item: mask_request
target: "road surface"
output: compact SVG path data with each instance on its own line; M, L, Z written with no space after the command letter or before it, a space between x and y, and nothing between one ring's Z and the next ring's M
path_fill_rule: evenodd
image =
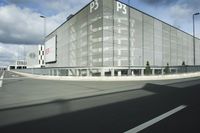
M1 102L0 105L6 105L6 103L15 103L26 100L40 99L55 95L58 97L50 102L39 104L35 104L27 106L23 106L1 109L0 112L0 132L3 133L18 132L23 133L32 132L51 133L55 132L64 133L68 132L107 133L139 132L144 133L175 133L182 132L186 133L191 132L200 132L199 119L200 121L200 78L196 78L184 80L171 81L137 82L78 82L38 80L28 78L18 75L13 76L14 74L7 71L4 75L5 79L1 88L0 97ZM95 93L114 89L117 90L123 89L121 91L105 94L90 96L82 98L78 98L67 100L62 97L65 95L79 95L83 93Z

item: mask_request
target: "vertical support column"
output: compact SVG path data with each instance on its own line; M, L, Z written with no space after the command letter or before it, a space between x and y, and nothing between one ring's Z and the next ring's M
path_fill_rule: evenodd
M128 72L128 76L132 76L131 69L129 67Z
M79 69L79 76L82 76L82 71L83 70Z
M155 75L155 69L152 69L152 75Z
M57 73L56 75L59 76L59 69L56 69Z
M91 70L87 69L87 76L90 76L90 71Z
M51 69L49 69L49 76L51 76L52 72L51 73Z
M76 69L76 76L79 76L79 69Z
M68 69L68 76L72 76L72 73L70 69Z
M102 67L101 72L101 76L105 76L105 71Z
M54 69L53 72L54 72L54 76L57 76L57 70Z
M164 74L164 69L161 69L161 72L163 76Z
M55 72L53 68L52 71L52 76L55 76Z
M71 70L67 69L67 75L70 76L70 71Z
M54 72L55 73L53 68L52 71L52 76L54 76Z
M69 76L69 74L67 73L69 73L68 70L69 69L64 70L66 71L65 76Z
M144 76L144 69L141 69L141 76Z
M115 69L113 69L115 68L111 69L111 76L115 76Z
M121 71L122 70L118 71L118 76L121 76Z
M132 70L132 76L135 76L134 70Z

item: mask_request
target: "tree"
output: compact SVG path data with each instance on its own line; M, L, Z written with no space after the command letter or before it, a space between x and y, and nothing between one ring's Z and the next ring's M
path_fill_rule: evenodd
M185 61L183 61L182 64L182 66L185 66Z
M165 75L166 74L169 74L170 72L169 63L167 63L167 65L164 70Z
M146 75L150 75L151 73L151 68L148 60L146 64L145 71L144 70L145 74Z
M184 60L182 63L182 72L185 73L187 72L187 68Z

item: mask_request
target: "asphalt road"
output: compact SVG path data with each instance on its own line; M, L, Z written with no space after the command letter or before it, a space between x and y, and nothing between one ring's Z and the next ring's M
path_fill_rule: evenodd
M4 78L5 79L15 79L24 77L24 76L17 74L14 73L9 71L5 71ZM0 71L1 73L3 72L1 71Z
M4 71L0 70L0 78L2 76L3 72Z
M28 117L43 113L46 114L54 112L56 107L63 111L63 114L49 116L9 125L0 127L0 133L7 133L15 132L26 133L41 133L47 132L50 133L77 133L81 132L88 133L122 133L139 126L172 110L184 105L184 108L161 120L140 131L142 133L196 133L200 132L199 120L200 120L200 78L196 78L189 81L179 81L178 83L168 84L146 83L145 86L139 89L122 92L96 96L83 99L73 100L71 102L63 100L54 101L51 103L11 109L16 114L9 115L9 110L1 110L0 115L3 114L8 118L23 113L23 117ZM69 84L74 87L93 87L94 89L103 89L114 86L116 84L120 87L125 87L124 82L119 83L107 83L101 82L102 86L97 83L86 82L82 83L74 82L58 82L62 85ZM82 106L88 106L89 103L90 108L83 108L69 112L67 110L75 104L77 109ZM23 79L20 83L22 86L24 82L39 82L38 84L43 84L36 80L27 79ZM127 85L136 84L135 82L126 82ZM100 104L97 106L94 105L101 102L106 104ZM6 87L10 81L5 81ZM57 81L51 81L54 85ZM44 81L46 83L50 83L50 81ZM10 72L6 75L12 75ZM140 98L136 96L140 94ZM53 103L56 106L52 106ZM34 112L38 112L35 115ZM114 102L107 102L112 101Z

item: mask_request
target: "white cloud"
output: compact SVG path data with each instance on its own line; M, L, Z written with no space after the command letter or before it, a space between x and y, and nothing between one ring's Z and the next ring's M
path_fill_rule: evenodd
M198 0L194 0L190 1L186 0L168 0L170 1L163 0L159 1L153 0L134 0L133 5L133 6L137 6L141 8L139 9L154 16L159 19L176 27L190 34L192 34L192 14L196 12L200 12L200 8L199 7L200 1ZM199 38L200 32L199 28L200 22L200 14L197 18L197 15L195 20L196 24L196 33L198 36ZM139 5L134 5L134 4L138 4Z
M0 34L1 34L0 38L0 42L7 43L22 44L20 43L27 44L31 44L40 43L43 36L43 21L39 16L41 15L38 13L34 12L31 10L27 8L24 8L22 9L14 5L8 5L6 6L0 7L0 18L4 18L2 19L0 19ZM58 21L54 21L50 16L50 19L48 21L48 31L52 31L57 26L60 24Z
M188 4L176 4L170 7L170 11L171 17L177 19L178 20L182 20L180 21L185 20L187 21L189 19L184 19L190 17L191 17L192 11L193 13L192 9L191 9L186 5Z
M14 4L18 5L22 7L26 7L33 8L35 10L37 10L41 12L41 11L45 11L43 12L46 13L50 12L54 14L56 14L60 12L71 10L73 8L77 8L77 9L85 5L91 1L92 0L80 0L82 1L76 0L41 0L43 1L35 0L7 0L7 4Z
M42 42L43 38L43 28L44 21L40 17L44 12L37 7L42 7L45 12L45 14L49 10L54 11L54 13L47 16L46 20L47 34L51 32L66 20L67 16L72 13L76 12L90 1L90 0L75 1L73 0L66 1L66 0L51 1L47 0L42 1L32 0L28 1L24 0L7 0L7 5L2 5L1 3L0 10L0 62L0 66L4 65L13 64L16 59L23 59L26 51L22 49L28 44L38 44ZM32 7L27 6L32 2ZM37 5L35 9L34 4Z
M0 66L6 66L12 64L14 64L16 60L24 60L26 56L27 52L31 50L33 45L25 45L9 44L0 43Z
M34 7L29 8L21 6L16 6L21 4L25 5L29 3L27 1L21 0L9 0L8 5L2 6L0 6L0 18L4 18L0 20L0 42L4 43L25 44L32 44L41 43L43 39L43 23L44 25L43 19L38 16L42 15L42 14L35 11ZM39 5L45 7L44 10L49 9L53 10L53 8L58 11L59 9L59 12L55 14L49 16L48 15L46 20L47 32L46 34L48 34L54 30L56 28L62 23L64 22L69 14L77 12L80 8L84 6L89 0L77 1L72 0L66 1L67 0L49 1L45 0L43 1L29 0L30 4L31 2ZM35 9L38 10L40 9Z
M14 63L17 58L19 54L18 54L17 50L19 50L19 49L18 45L15 45L11 44L13 45L4 44L0 43L0 66L5 66L10 64L14 64Z

